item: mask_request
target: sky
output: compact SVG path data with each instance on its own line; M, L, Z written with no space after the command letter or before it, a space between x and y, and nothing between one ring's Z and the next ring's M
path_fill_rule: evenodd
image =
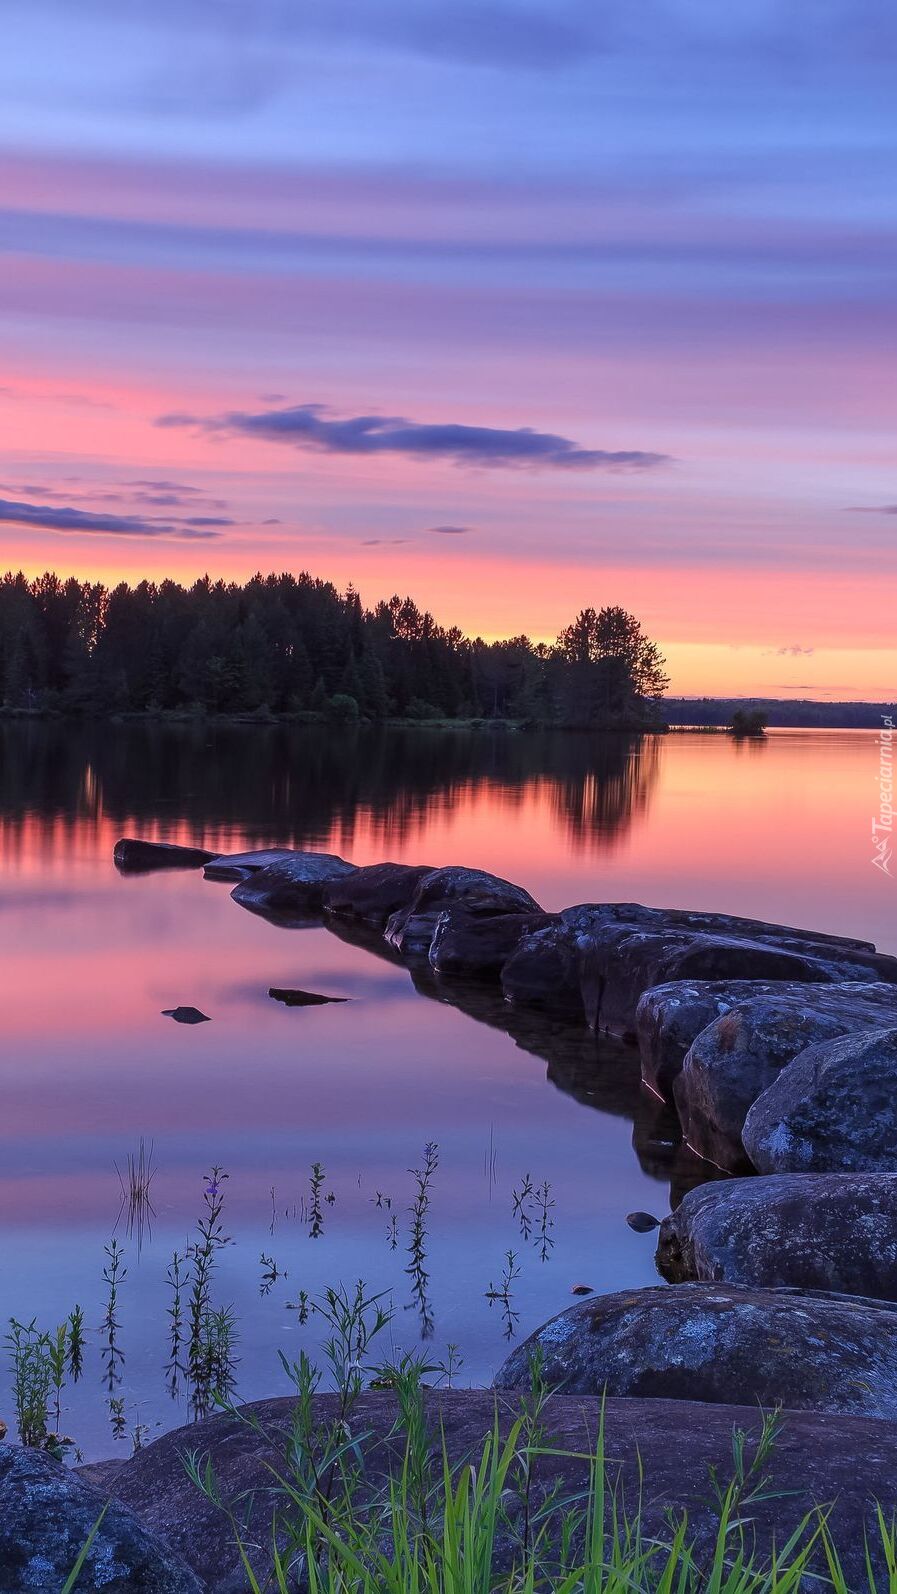
M891 699L897 690L894 601L897 566L897 181L897 11L881 0L471 0L78 0L5 0L0 103L0 563L36 574L46 568L110 581L307 569L373 601L399 590L470 633L552 639L583 605L623 604L667 653L674 692Z

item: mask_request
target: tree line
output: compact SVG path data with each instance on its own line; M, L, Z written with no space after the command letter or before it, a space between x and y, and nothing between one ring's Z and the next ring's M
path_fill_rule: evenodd
M257 574L243 585L203 577L188 588L170 580L108 587L49 572L33 580L9 571L0 581L0 701L8 710L91 714L182 711L211 714L288 714L335 720L510 718L532 723L577 726L639 723L651 718L667 685L663 656L634 617L620 607L587 608L549 645L521 636L492 643L440 625L410 598L395 596L366 609L352 586L345 591L307 573Z

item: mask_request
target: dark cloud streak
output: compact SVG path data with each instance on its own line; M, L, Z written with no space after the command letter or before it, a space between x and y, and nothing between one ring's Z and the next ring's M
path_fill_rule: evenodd
M77 510L71 507L34 504L15 500L0 499L0 523L37 528L58 532L180 539L187 540L216 537L220 533L210 529L202 529L208 522L163 523L140 516L116 515ZM216 521L216 525L228 523Z
M367 456L390 454L429 460L443 459L456 464L478 466L545 467L553 469L609 470L648 469L670 462L666 454L636 450L609 451L585 448L563 436L527 428L508 429L450 423L420 423L397 417L374 414L332 419L320 404L306 404L257 412L232 411L222 416L205 418L185 413L172 413L158 417L156 424L164 428L188 427L214 433L238 434L324 453Z

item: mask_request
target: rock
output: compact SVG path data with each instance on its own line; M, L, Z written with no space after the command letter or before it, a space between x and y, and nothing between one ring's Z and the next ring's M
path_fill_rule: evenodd
M434 872L431 865L409 866L391 862L357 868L352 875L342 876L328 883L323 894L324 911L337 917L383 929L391 915L408 907L419 884L425 876Z
M334 855L295 852L241 879L231 892L232 899L242 906L265 916L277 917L322 912L324 889L333 881L354 874L354 866Z
M646 1233L660 1227L660 1220L645 1211L635 1211L627 1214L626 1221L629 1227L636 1233Z
M551 916L531 913L503 914L484 917L473 917L464 906L444 910L437 918L428 954L430 964L438 974L470 978L498 978L503 966L519 944L524 934L551 922Z
M289 849L264 849L229 855L219 855L210 860L203 869L204 877L211 880L238 881L267 868L274 864L296 856L295 852Z
M594 1293L593 1287L583 1283L578 1283L571 1286L571 1294L578 1296L587 1296Z
M227 1503L240 1497L239 1518L248 1515L245 1537L260 1584L271 1587L271 1513L278 1502L271 1488L271 1469L288 1440L294 1400L262 1400L245 1409L258 1428L224 1415L164 1435L117 1469L110 1487L179 1550L216 1594L244 1594L247 1583L226 1513L215 1509L187 1478L181 1457L190 1450L209 1457ZM841 1556L848 1588L866 1587L864 1533L868 1529L873 1563L882 1588L888 1587L875 1524L875 1502L880 1500L889 1520L897 1470L897 1425L865 1418L801 1411L786 1414L780 1436L763 1471L771 1483L749 1507L759 1553L767 1557L773 1538L780 1547L816 1503L831 1503L829 1525ZM668 1512L687 1515L699 1562L705 1559L717 1525L711 1486L711 1468L724 1483L732 1476L732 1436L736 1427L747 1435L746 1454L751 1459L761 1423L756 1406L694 1404L683 1400L620 1400L609 1397L604 1406L605 1445L615 1489L607 1489L608 1512L622 1497L631 1516L640 1502L643 1536L669 1539ZM536 1460L532 1497L539 1502L553 1485L561 1502L582 1498L589 1487L587 1454L594 1448L601 1416L600 1399L556 1393L543 1410L546 1452ZM476 1455L497 1417L502 1440L519 1412L519 1397L486 1390L426 1391L425 1412L438 1462L442 1435L453 1464ZM388 1460L395 1467L405 1443L393 1430L398 1412L394 1393L364 1393L353 1413L353 1430L368 1435L366 1475L373 1495L380 1493ZM333 1421L336 1396L315 1397L315 1418ZM514 1555L505 1532L498 1540L498 1563L507 1569ZM513 1503L508 1489L502 1506Z
M741 1285L691 1283L656 1286L606 1295L566 1310L532 1335L505 1361L494 1382L499 1389L528 1388L530 1351L538 1344L543 1354L543 1375L550 1387L562 1387L565 1393L678 1399L714 1403L736 1402L897 1419L897 1309L887 1303L833 1294L750 1288Z
M179 1006L174 1009L162 1010L162 1016L169 1016L176 1022L182 1024L197 1024L210 1021L209 1017L193 1006Z
M722 1281L760 1287L790 1286L897 1300L897 1173L844 1174L831 1173L814 1175L787 1174L722 1181L694 1189L661 1225L656 1258L660 1273L674 1284L689 1280Z
M818 959L777 944L675 929L656 931L620 927L615 933L606 935L583 954L583 962L599 992L597 1021L619 1034L636 1035L636 1012L640 998L647 988L672 981L691 980L714 981L724 980L817 982L831 977Z
M385 933L387 940L405 954L427 954L440 913L454 905L461 904L470 916L542 913L540 906L523 888L481 870L450 866L431 871L421 879L407 907L392 914L387 922Z
M694 1040L672 1089L687 1142L698 1154L734 1172L750 1166L741 1141L745 1120L752 1105L794 1058L808 1046L852 1031L887 1027L897 1023L897 988L891 985L848 983L805 989L802 994L764 995L736 1003L729 1012L708 1025Z
M104 1507L105 1496L45 1453L8 1446L0 1450L0 1583L4 1594L59 1594ZM201 1594L202 1585L182 1559L160 1538L155 1537L123 1504L113 1499L94 1538L76 1585L80 1594Z
M155 842L132 838L122 838L115 844L113 855L115 865L121 872L145 872L175 868L197 868L210 862L216 855L212 852L200 848L169 843Z
M737 1002L761 995L805 995L821 988L814 984L783 982L733 981L675 981L651 987L640 998L636 1012L636 1031L640 1054L642 1079L646 1086L665 1101L673 1101L673 1083L680 1073L685 1056L696 1037L717 1018L730 1011Z
M635 1036L637 1003L648 988L675 980L702 981L728 980L824 983L848 979L897 983L897 959L878 954L866 944L723 915L647 908L640 904L586 904L562 911L559 922L524 938L502 971L502 986L509 1000L580 1015L594 1027L603 1026L619 1034Z
M846 1034L837 1039L808 1047L789 1064L750 1109L743 1129L743 1144L754 1166L762 1173L843 1171L848 1172L897 1171L897 1028Z
M275 1000L292 1007L304 1007L346 1002L348 998L344 997L323 995L298 989L276 988L269 988L268 995Z

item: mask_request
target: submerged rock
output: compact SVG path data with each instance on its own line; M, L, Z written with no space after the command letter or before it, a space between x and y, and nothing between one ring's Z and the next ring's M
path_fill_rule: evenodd
M114 864L121 872L146 872L176 868L199 868L215 858L215 853L196 847L131 838L122 838L115 844L113 855Z
M255 1425L222 1414L164 1435L118 1466L110 1482L105 1469L88 1468L187 1558L214 1594L244 1594L247 1582L229 1518L190 1483L182 1461L187 1450L208 1456L227 1503L238 1501L250 1559L261 1586L273 1586L271 1521L279 1500L271 1487L271 1467L282 1468L296 1403L288 1397L258 1402L244 1409ZM750 1502L750 1531L760 1557L769 1557L773 1541L780 1547L819 1501L832 1504L828 1521L850 1588L866 1587L866 1534L876 1577L888 1587L874 1511L878 1500L890 1516L897 1470L897 1425L865 1418L800 1411L786 1413L780 1436L763 1470L771 1485ZM726 1484L731 1477L733 1430L746 1433L746 1456L752 1459L762 1420L755 1404L693 1404L683 1400L619 1400L610 1396L603 1405L604 1438L614 1488L607 1491L608 1514L622 1502L631 1515L640 1507L643 1537L670 1539L669 1515L688 1514L688 1536L700 1564L708 1559L719 1519L710 1484L712 1472ZM585 1497L589 1484L589 1455L596 1447L602 1400L559 1392L552 1396L543 1413L547 1453L536 1457L531 1498L540 1504L551 1489L561 1502ZM435 1454L441 1456L442 1436L453 1468L477 1454L496 1420L503 1441L520 1411L520 1396L487 1390L424 1391L424 1413ZM387 1468L400 1466L405 1437L397 1429L398 1403L392 1392L365 1392L353 1411L353 1427L367 1438L359 1500L382 1498ZM495 1570L511 1568L515 1550L507 1530L499 1525ZM337 1396L314 1397L315 1422L332 1423L337 1415ZM514 1503L510 1487L502 1502L510 1514ZM824 1580L827 1570L820 1550L819 1572Z
M760 995L738 1003L700 1032L688 1052L672 1090L688 1144L700 1155L733 1172L750 1165L741 1139L745 1120L752 1105L796 1057L810 1045L854 1031L897 1025L897 986L848 982L840 984Z
M750 1288L738 1285L689 1283L648 1287L604 1296L566 1310L532 1335L503 1364L494 1382L499 1389L529 1388L531 1350L538 1344L543 1356L543 1375L550 1387L563 1388L565 1393L677 1399L713 1403L738 1402L897 1419L897 1309L886 1303L832 1294Z
M343 875L327 883L323 895L324 911L338 917L382 929L392 914L408 907L418 886L425 877L435 871L428 865L406 865L388 862L356 869L351 875Z
M174 1009L162 1010L162 1016L168 1016L178 1023L192 1025L211 1021L209 1017L193 1006L179 1006Z
M897 1028L880 1029L850 1034L809 1047L794 1058L751 1108L744 1125L743 1142L752 1163L762 1173L843 1171L848 1172L897 1171Z
M656 1258L661 1275L675 1283L693 1280L739 1283L757 1287L789 1286L897 1300L897 1173L829 1174L789 1174L727 1180L693 1189L660 1228Z
M233 888L231 897L242 906L262 915L279 916L322 912L325 889L331 882L354 874L354 866L336 855L295 852L251 873Z
M5 1594L59 1594L104 1507L106 1496L51 1458L37 1450L5 1446L0 1451L0 1586ZM201 1594L202 1585L183 1559L116 1499L111 1501L88 1551L75 1587L80 1594Z
M346 1002L349 998L338 996L331 996L308 992L300 989L276 988L269 988L268 993L269 997L288 1006L299 1007L304 1007Z
M439 916L448 908L460 904L471 917L541 913L540 905L521 887L481 870L451 866L432 870L420 880L408 905L390 916L385 931L387 941L406 954L428 954Z

